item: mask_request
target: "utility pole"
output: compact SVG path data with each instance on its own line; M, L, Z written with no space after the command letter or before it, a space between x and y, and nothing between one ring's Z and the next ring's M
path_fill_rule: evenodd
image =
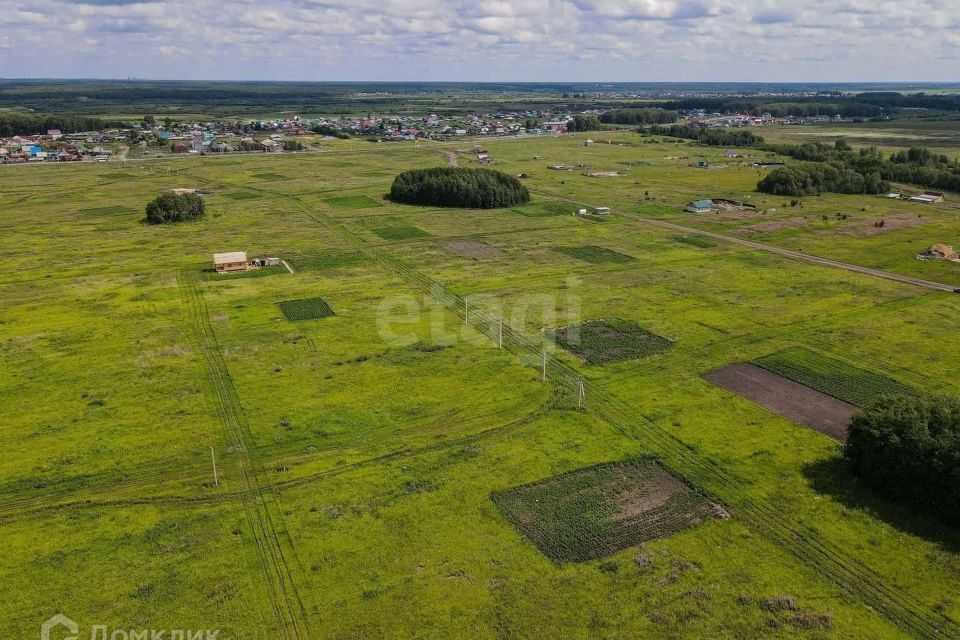
M213 446L211 444L210 449L213 467L213 472L214 476L215 486L219 486L218 476L215 457L215 454Z
M584 383L582 377L578 381L578 408L582 408L584 400L585 394Z
M544 348L543 355L543 368L542 381L546 381L547 356L547 352Z
M469 324L469 314L468 299L464 297L464 310L465 308L464 322L465 324Z
M502 351L503 345L503 322L502 317L499 321L499 337L498 341L499 347Z

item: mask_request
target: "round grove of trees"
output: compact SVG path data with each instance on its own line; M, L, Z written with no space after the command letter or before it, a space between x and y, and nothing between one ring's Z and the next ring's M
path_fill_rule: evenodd
M146 222L150 224L166 224L192 220L200 217L204 214L205 208L203 199L198 195L191 193L178 194L170 193L164 193L148 204L146 208Z
M844 456L855 474L861 477L867 485L896 501L935 512L941 519L955 524L960 523L960 398L948 396L897 396L882 397L856 415L851 422L848 439L844 447Z
M389 196L392 201L405 204L448 207L490 209L525 204L530 200L529 191L517 178L492 169L480 168L444 167L405 171L395 177Z

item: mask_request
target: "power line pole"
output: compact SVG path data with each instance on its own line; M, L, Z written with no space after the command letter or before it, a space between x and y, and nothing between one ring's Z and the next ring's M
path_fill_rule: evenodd
M215 457L215 454L213 446L211 444L210 449L213 467L213 472L214 476L215 486L219 486L218 476Z
M578 408L582 408L585 396L585 392L583 379L581 377L578 381Z
M547 352L545 349L543 352L543 370L542 379L545 383L546 379L547 359Z
M502 317L499 321L499 338L498 342L499 346L499 349L503 350L503 322Z

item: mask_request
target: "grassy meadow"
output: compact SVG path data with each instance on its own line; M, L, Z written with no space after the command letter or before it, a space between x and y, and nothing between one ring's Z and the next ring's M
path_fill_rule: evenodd
M922 391L958 392L956 323L960 296L826 267L620 217L587 218L572 215L579 206L600 206L960 286L960 266L914 259L932 243L960 244L957 195L934 207L845 194L803 198L797 207L754 191L762 171L722 156L724 151L625 133L554 138L483 141L499 170L525 177L534 202L514 209L474 211L401 206L384 199L400 169L441 166L457 151L460 166L475 166L471 142L382 144L333 141L320 153L208 157L75 166L10 166L0 171L0 245L7 267L0 275L0 447L0 535L6 543L1 568L0 630L5 637L34 637L42 621L60 611L88 628L221 629L220 638L883 638L960 637L960 534L933 518L883 501L845 474L835 441L714 386L700 376L732 363L804 354L788 361L842 386L850 376ZM667 470L730 514L584 562L551 561L498 508L491 496L582 469L657 456ZM627 358L586 359L548 339L553 330L604 319L665 341L663 348L635 348ZM142 222L145 203L172 186L208 189L206 217L195 222L153 228ZM237 251L285 259L291 266L250 278L209 274L212 252ZM766 212L689 213L682 206L702 196L747 200ZM547 167L581 164L622 175L599 179ZM503 319L507 337L502 349L492 319Z

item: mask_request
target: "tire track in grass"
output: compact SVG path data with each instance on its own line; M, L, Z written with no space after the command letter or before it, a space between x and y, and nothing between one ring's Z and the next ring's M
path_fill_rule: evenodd
M212 397L225 433L233 451L240 484L239 490L248 524L253 535L258 564L270 599L277 626L278 637L284 640L307 640L311 637L306 611L301 600L276 530L272 513L276 508L272 493L264 491L256 469L248 454L248 449L253 443L248 422L209 320L206 303L196 277L180 271L177 276L178 289L191 315L194 338L203 356L207 377L206 390Z

